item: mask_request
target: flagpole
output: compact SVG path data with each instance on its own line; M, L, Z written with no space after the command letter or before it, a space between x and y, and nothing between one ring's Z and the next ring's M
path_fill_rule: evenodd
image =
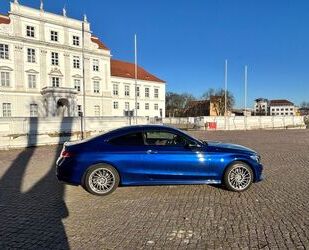
M135 33L134 38L134 49L135 65L135 122L137 125L137 37Z
M84 29L85 20L83 20L82 25L82 63L83 83L83 110L81 118L83 122L83 126L82 137L83 140L86 136L85 133L85 114L86 108L85 106L86 102L86 98L85 81L85 69L84 65L85 63L84 46L84 33L85 27Z
M245 114L244 112L245 126L246 131L247 129L247 76L248 78L247 73L247 65L245 65L245 74L244 78L245 77L244 81L245 85L245 112L244 110Z
M248 78L247 73L247 65L245 65L245 83L244 81L245 85L245 114L247 117L247 111L246 113L247 109L247 76Z
M225 99L224 108L225 124L225 130L226 128L226 123L227 107L227 79L228 63L226 59L225 62L225 75L224 79L225 87L224 94L225 98L223 99Z

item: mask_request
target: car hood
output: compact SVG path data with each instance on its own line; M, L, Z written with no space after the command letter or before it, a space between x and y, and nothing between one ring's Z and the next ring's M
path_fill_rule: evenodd
M228 143L224 143L219 141L207 141L208 147L210 147L217 151L221 151L221 150L225 152L239 152L253 154L257 154L257 152L252 149L249 148L241 145Z

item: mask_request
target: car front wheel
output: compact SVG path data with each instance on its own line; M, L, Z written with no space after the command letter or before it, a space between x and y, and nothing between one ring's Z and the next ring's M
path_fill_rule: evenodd
M98 164L98 165L91 166L87 171L84 180L83 186L89 193L102 196L107 195L111 193L118 187L119 183L119 175L116 169L113 167L109 165L102 164Z
M227 168L227 169L224 176L224 183L228 190L239 192L243 191L249 188L253 181L253 173L251 168L246 163L237 161L239 162L235 162Z

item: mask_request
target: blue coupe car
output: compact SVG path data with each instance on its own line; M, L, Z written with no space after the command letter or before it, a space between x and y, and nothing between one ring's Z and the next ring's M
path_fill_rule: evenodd
M107 195L114 191L118 186L141 185L186 184L224 184L228 190L240 192L246 190L252 183L262 180L262 173L263 167L260 162L260 157L254 150L238 145L199 140L177 129L159 125L139 125L120 128L79 142L66 142L57 161L57 177L61 181L76 185L81 185L89 192L96 195Z

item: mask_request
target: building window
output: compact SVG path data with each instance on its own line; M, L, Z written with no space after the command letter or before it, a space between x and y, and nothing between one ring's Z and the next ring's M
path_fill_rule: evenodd
M290 108L290 111L293 111L293 108Z
M154 109L157 110L158 110L158 104L154 104Z
M93 71L99 71L99 60L97 59L93 59Z
M128 111L129 109L129 102L125 102L125 110Z
M79 93L81 89L81 81L78 79L74 79L74 87Z
M8 45L4 44L0 44L0 59L9 59L9 49Z
M52 87L59 87L60 85L60 78L58 77L52 77Z
M147 86L145 89L145 97L149 98L149 88Z
M94 94L95 93L99 93L100 91L100 86L99 81L93 81Z
M119 88L118 84L113 84L113 94L114 96L118 96L119 92Z
M9 87L10 85L10 73L8 72L1 72L1 86L4 87Z
M30 74L28 74L28 88L36 88L36 75Z
M145 110L149 110L149 103L145 103Z
M95 117L96 116L100 116L100 106L99 105L95 105L94 108Z
M279 108L276 108L276 111L279 111Z
M3 112L3 117L11 117L11 103L4 103L2 104Z
M125 85L125 91L124 95L126 96L130 96L130 89L128 85Z
M29 48L27 48L27 61L31 63L35 63L36 61L35 49Z
M139 97L140 97L140 87L138 85L136 88L136 96Z
M57 66L59 65L59 54L56 52L51 52L51 64Z
M30 117L37 117L38 115L38 105L36 104L30 104Z
M73 68L78 69L80 68L80 57L78 56L73 56Z
M136 105L136 109L139 110L140 109L140 105L137 101Z
M79 36L77 36L73 35L73 45L78 46L80 45L80 40Z
M27 37L31 37L34 38L35 36L35 28L32 26L27 25L26 28L26 33Z
M159 89L154 89L154 98L159 98Z
M56 31L51 31L50 33L50 37L51 41L58 42L58 32Z
M119 106L118 102L113 102L113 107L114 109L118 109L119 107Z
M291 111L290 115L294 115L293 111L292 113Z
M81 105L77 105L77 110L79 117L81 114L82 110L82 106Z

